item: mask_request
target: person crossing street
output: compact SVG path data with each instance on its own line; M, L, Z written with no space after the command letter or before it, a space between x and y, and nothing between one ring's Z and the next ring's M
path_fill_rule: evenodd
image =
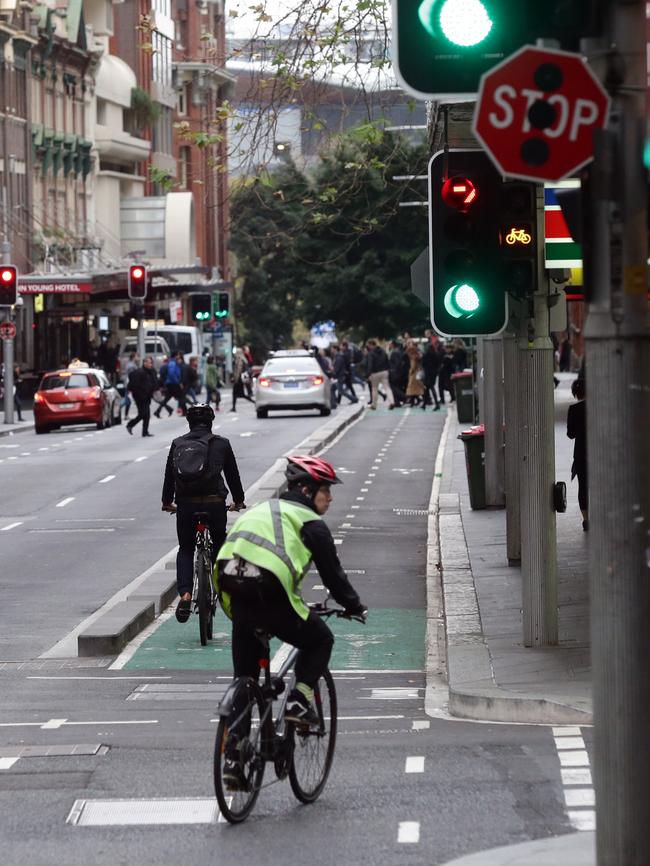
M158 381L154 366L153 357L146 356L142 366L132 369L128 381L128 389L132 394L138 410L137 416L126 424L126 431L132 435L134 427L142 421L142 437L149 437L155 435L149 433L150 413L150 405L152 397L158 387Z

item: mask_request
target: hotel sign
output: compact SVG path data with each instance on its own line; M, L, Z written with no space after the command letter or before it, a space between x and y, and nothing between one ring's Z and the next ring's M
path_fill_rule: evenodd
M30 294L34 295L43 293L50 294L90 294L92 289L92 285L90 281L57 282L19 282L19 292L22 294Z

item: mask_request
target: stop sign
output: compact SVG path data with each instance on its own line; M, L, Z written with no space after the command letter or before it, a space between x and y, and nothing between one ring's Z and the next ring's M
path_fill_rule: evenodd
M574 173L593 158L593 131L605 125L609 108L609 97L581 55L556 50L525 46L482 76L473 123L473 132L500 171L507 176L536 181L557 181Z

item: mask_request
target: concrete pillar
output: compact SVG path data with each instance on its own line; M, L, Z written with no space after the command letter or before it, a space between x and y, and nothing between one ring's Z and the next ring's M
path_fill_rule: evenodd
M483 385L484 403L483 422L485 426L485 452L486 498L488 507L503 507L505 503L504 452L503 427L504 423L503 396L504 392L503 373L503 347L502 340L500 336L483 338Z
M503 337L504 398L505 438L505 451L504 470L507 536L507 556L509 565L518 565L521 560L520 480L519 435L520 420L519 411L519 376L518 372L519 354L517 338L513 334L505 333Z

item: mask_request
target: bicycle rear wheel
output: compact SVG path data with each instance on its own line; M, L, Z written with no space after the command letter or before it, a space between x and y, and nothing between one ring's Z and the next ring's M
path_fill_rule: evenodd
M337 700L334 682L330 672L326 671L319 681L314 691L314 701L320 720L319 728L303 728L292 724L294 738L293 759L289 774L289 778L292 790L297 799L304 803L310 803L316 800L325 786L333 760L337 728Z
M258 797L265 769L265 760L262 749L262 722L265 706L260 687L250 679L242 678L238 684L233 703L233 718L220 717L216 737L214 759L214 779L215 791L221 814L231 823L239 823L245 820L252 810ZM237 759L242 770L245 783L242 790L234 790L228 786L224 778L224 762L233 758Z
M198 607L199 619L200 641L202 646L206 645L208 640L212 635L212 619L213 615L212 604L212 595L210 583L210 573L207 565L206 558L202 552L197 552L196 565L198 581Z

